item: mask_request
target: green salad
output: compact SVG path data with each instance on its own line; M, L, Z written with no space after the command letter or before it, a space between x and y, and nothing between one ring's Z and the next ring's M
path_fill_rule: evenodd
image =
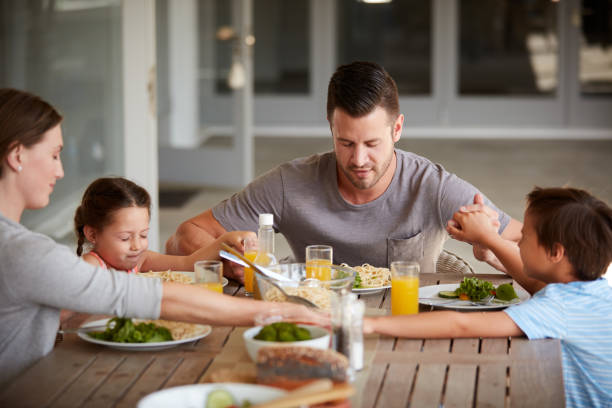
M445 291L439 292L439 296L445 298L458 298L462 300L480 301L491 296L502 301L509 302L518 297L512 285L508 283L499 285L497 288L490 282L473 277L465 277L458 287L455 291Z
M308 340L312 339L310 331L293 323L279 322L264 326L254 338L254 339L258 340L280 342L291 342Z
M147 343L172 341L173 337L168 329L164 327L158 326L152 323L140 323L135 325L130 318L122 318L116 317L108 320L106 330L102 332L91 332L87 334L91 337L99 340L124 343Z

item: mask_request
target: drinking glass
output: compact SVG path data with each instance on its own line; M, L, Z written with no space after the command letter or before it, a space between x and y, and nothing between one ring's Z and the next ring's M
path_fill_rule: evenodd
M392 315L418 314L419 269L419 264L415 262L405 261L397 261L391 263L391 309Z
M327 245L310 245L306 247L306 277L318 279L324 281L331 280L331 266L333 262L333 250L331 246Z
M195 262L194 267L195 276L194 279L194 284L223 294L222 276L223 278L223 265L221 261L215 260L204 260Z
M244 249L244 257L253 262L254 262L258 252L259 247L257 238L246 238L243 243ZM248 267L244 267L244 278L245 296L253 296L254 292L254 282L255 278L253 269L247 266Z

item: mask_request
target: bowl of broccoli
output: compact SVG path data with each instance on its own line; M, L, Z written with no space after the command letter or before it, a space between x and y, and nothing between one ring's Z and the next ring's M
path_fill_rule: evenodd
M330 335L328 331L323 328L317 326L297 324L285 322L277 322L263 326L257 326L247 329L243 334L246 348L249 355L253 361L256 361L259 349L263 347L284 347L299 346L325 349L329 347L330 339Z

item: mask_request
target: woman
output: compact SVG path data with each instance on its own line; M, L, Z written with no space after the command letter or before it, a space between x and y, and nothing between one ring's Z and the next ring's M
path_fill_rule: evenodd
M69 248L57 244L50 238L30 231L19 223L24 209L38 209L46 206L55 183L64 176L60 156L63 146L61 126L62 118L52 106L34 95L11 89L0 89L0 260L0 386L40 358L51 351L59 324L59 315L62 308L96 314L108 314L139 318L163 319L197 323L209 323L223 325L251 325L254 316L268 308L265 302L227 296L188 285L169 283L115 271L108 271L88 264L75 255ZM290 304L282 304L286 311L307 320L317 318L316 314L301 306Z

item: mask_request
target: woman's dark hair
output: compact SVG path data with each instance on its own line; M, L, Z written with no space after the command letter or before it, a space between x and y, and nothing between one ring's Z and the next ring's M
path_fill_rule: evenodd
M549 253L553 251L555 243L561 244L569 261L574 268L576 277L580 280L587 281L594 280L603 275L612 261L612 209L605 203L583 190L571 188L536 188L526 196L528 202L527 213L532 217L539 244L546 249Z
M2 177L2 164L12 149L21 144L27 148L39 143L45 133L60 123L63 118L51 105L39 97L24 91L8 88L0 88L0 177Z
M124 178L117 177L115 178L100 178L91 183L86 190L83 196L81 204L77 209L74 216L75 230L78 240L76 253L80 256L83 251L83 246L86 240L84 233L84 226L88 225L99 231L111 222L114 212L122 208L135 207L147 208L150 214L151 199L148 193L145 189L130 181Z
M329 82L327 101L327 118L331 122L335 108L341 108L352 117L356 118L369 114L378 106L383 107L393 120L399 115L399 109L398 92L396 84L392 77L377 63L357 61L352 63L338 67Z

